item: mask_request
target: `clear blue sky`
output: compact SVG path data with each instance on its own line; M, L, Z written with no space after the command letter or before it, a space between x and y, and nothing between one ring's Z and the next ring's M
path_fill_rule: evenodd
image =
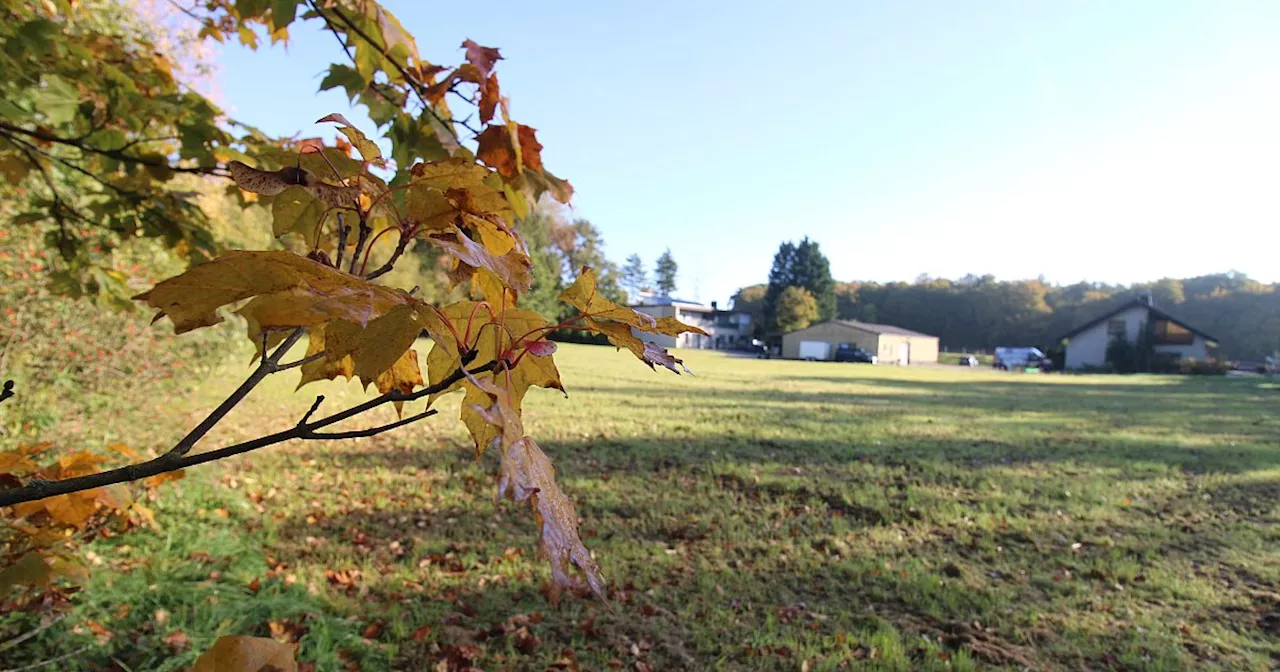
M1005 279L1045 276L1049 281L1132 281L1234 270L1268 281L1280 280L1280 3L1268 0L1018 2L663 2L384 2L416 36L424 58L457 64L463 38L502 48L498 72L516 118L538 129L545 165L576 185L575 211L601 228L612 260L636 252L650 263L669 245L680 266L679 295L723 302L740 286L764 281L779 242L807 235L820 242L838 280L910 280L921 274L949 277L989 273ZM230 47L219 57L221 98L233 116L277 134L316 134L312 119L348 108L343 93L315 94L323 68L339 54L333 36L298 28L290 45L252 53Z

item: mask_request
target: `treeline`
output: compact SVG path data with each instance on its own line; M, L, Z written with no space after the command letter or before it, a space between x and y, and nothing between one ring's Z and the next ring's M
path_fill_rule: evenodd
M1037 280L1000 281L991 276L968 276L955 280L922 277L913 282L876 283L872 282L835 283L836 318L889 324L939 336L941 345L951 350L990 350L998 346L1034 345L1047 349L1057 345L1062 335L1147 291L1153 296L1157 307L1219 339L1221 356L1242 359L1259 358L1280 350L1280 285L1262 283L1236 272L1181 279L1166 278L1155 282L1127 285L1082 282L1062 287ZM734 297L734 307L752 313L756 323L762 325L768 284L743 287Z

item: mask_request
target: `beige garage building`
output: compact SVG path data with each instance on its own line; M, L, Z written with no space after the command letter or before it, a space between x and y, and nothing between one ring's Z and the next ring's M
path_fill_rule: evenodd
M936 363L938 359L939 343L938 337L924 334L889 325L840 320L820 323L806 328L785 334L782 338L782 357L789 359L829 360L834 358L837 348L842 344L850 344L877 356L879 363L912 364Z

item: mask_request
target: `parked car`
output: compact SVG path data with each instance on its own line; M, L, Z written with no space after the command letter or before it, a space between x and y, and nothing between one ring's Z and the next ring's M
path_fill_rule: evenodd
M969 355L965 354L960 356L957 364L961 366L976 367L979 365L979 361L977 357L973 355Z
M879 360L876 356L871 354L860 348L849 344L841 344L837 347L834 357L834 361L839 362L848 362L876 364Z
M996 347L992 367L1003 370L1012 370L1035 369L1046 371L1052 369L1052 360L1036 347Z

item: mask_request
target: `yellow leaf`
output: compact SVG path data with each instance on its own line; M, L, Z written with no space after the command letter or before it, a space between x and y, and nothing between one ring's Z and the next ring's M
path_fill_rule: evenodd
M428 307L415 305L400 306L369 322L367 328L359 329L354 324L345 321L332 323L326 333L326 357L332 361L348 356L352 359L354 372L366 387L394 365L413 344L424 329L435 336L443 330L442 323Z
M384 394L394 391L406 394L412 392L414 387L423 385L423 379L418 364L417 352L411 349L405 351L393 365L377 377L376 386L380 393ZM394 405L398 415L402 413L403 401L396 401Z
M295 659L297 646L293 644L285 644L269 638L234 636L223 636L218 639L211 648L198 658L191 672L265 672L278 670L280 672L297 672L298 667Z
M490 314L480 303L466 301L446 306L442 311L460 337L469 338L468 344L475 354L465 367L472 369L502 359L497 372L482 374L478 379L496 379L501 383L509 398L508 406L519 415L524 396L531 385L564 391L558 371L551 356L535 356L527 353L512 366L512 349L542 335L537 330L548 325L541 316L530 311L509 308L497 315L500 321L494 321ZM478 405L487 406L487 397L467 378L430 397L429 405L442 395L461 388L467 391L460 409L461 419L472 435L478 455L486 449L498 432L475 410ZM429 382L433 385L442 381L463 365L453 339L437 339L427 358ZM527 335L527 341L516 342Z
M126 444L120 443L113 443L106 446L107 450L118 453L130 459L136 460L140 457L138 453Z
M160 310L159 316L168 316L174 324L176 334L221 322L217 308L249 298L282 294L251 309L247 306L241 312L256 323L258 329L273 329L313 325L320 318L349 320L364 325L371 319L411 300L405 293L375 284L292 253L279 251L233 251L158 284L152 290L134 297Z
M350 356L343 356L336 359L323 357L303 365L301 369L301 378L297 387L300 388L307 383L319 380L331 380L341 375L348 380L354 375L354 364ZM308 330L308 346L305 357L310 357L325 351L325 325L319 325Z

